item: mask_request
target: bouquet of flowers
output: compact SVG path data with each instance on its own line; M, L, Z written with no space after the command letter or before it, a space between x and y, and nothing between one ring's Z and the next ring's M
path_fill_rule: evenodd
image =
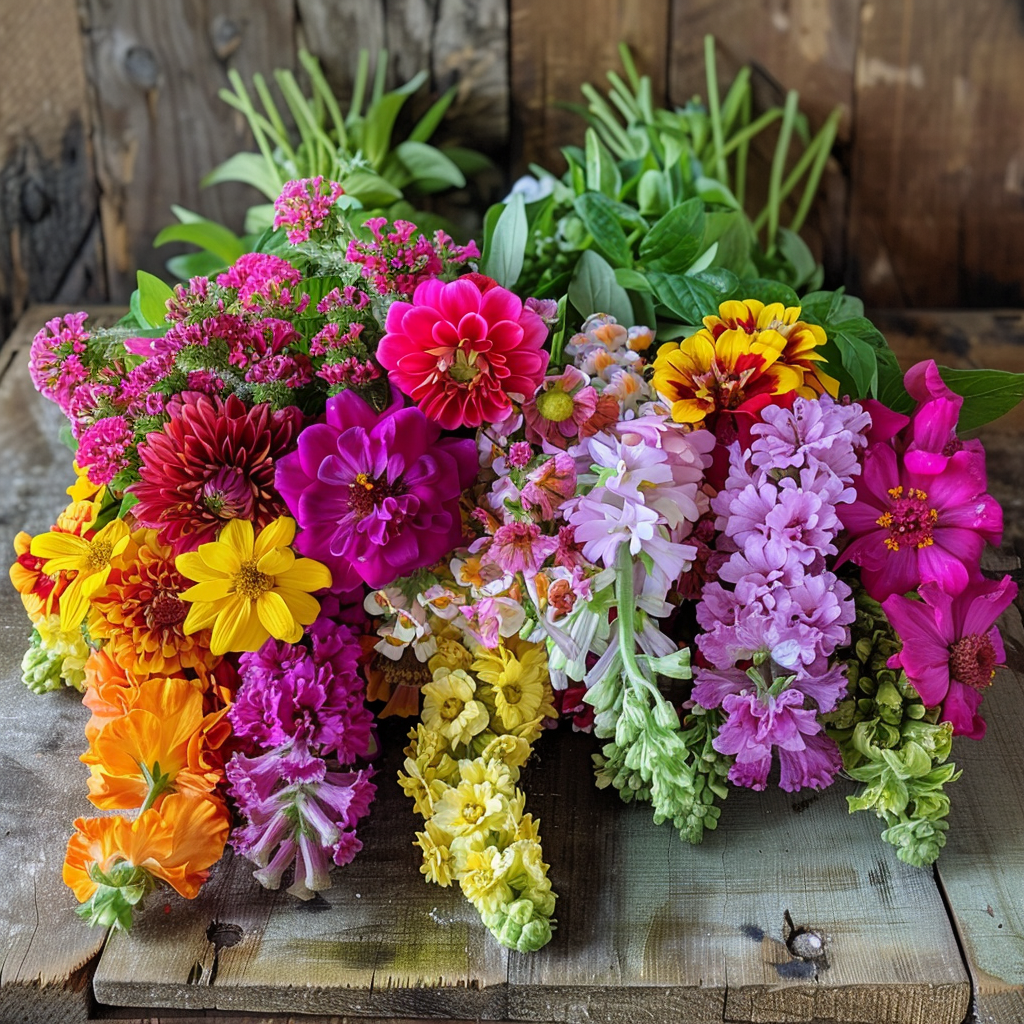
M225 269L173 287L142 273L129 316L113 328L88 328L83 312L51 320L33 342L30 368L36 387L66 413L77 478L51 530L18 537L11 576L33 624L23 677L37 693L69 686L84 694L90 801L113 814L75 821L63 872L89 922L128 928L137 904L162 881L193 898L229 842L263 885L310 898L361 850L357 830L375 795L380 718L410 719L400 784L424 825L414 836L427 882L460 888L500 944L526 952L550 941L556 899L520 774L538 738L561 727L593 733L595 784L641 802L693 844L715 828L730 786L817 789L851 779L850 811L873 810L901 860L927 866L944 846L953 736L983 737L982 698L1005 654L995 623L1017 586L981 574L983 548L1000 541L1002 510L986 492L985 451L958 433L1010 408L1021 390L1015 375L917 365L905 374L855 298L820 290L820 271L795 232L779 227L783 177L796 103L779 112L781 158L765 218L748 218L741 197L750 122L749 76L704 108L651 112L649 84L627 63L629 85L612 76L624 127L594 90L586 150L567 150L568 173L530 177L485 216L482 248L368 208L324 175L287 181L274 202L274 223ZM800 159L814 186L832 137L826 129Z

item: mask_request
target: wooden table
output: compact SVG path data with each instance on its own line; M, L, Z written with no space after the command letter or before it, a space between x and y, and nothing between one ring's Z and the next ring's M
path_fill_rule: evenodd
M880 839L874 817L847 814L843 782L822 793L732 792L719 829L694 849L651 821L648 807L630 808L591 784L592 737L562 733L544 738L524 781L530 811L540 817L546 857L559 898L555 940L537 955L510 954L495 945L459 892L423 884L411 840L416 820L394 782L395 745L382 767L378 800L362 835L366 848L324 895L307 904L258 887L245 861L226 858L196 901L156 893L128 936L89 929L73 915L74 900L59 874L72 818L88 813L85 767L78 762L87 714L72 691L33 696L20 684L18 667L29 629L16 594L0 587L0 715L5 725L0 752L0 861L8 866L0 917L0 1023L102 1020L207 1021L340 1020L351 1016L587 1022L720 1022L831 1021L905 1024L1024 1021L1024 632L1016 608L1003 619L1011 670L1001 672L985 706L990 732L983 744L958 741L954 754L965 775L954 787L951 837L935 871L909 868ZM4 472L0 520L6 532L45 529L61 505L71 474L69 454L56 441L60 413L33 393L25 366L30 335L53 311L36 307L0 351L0 441ZM1020 435L991 432L993 486L1011 496L1021 470ZM803 961L787 947L785 917L825 938L827 958Z

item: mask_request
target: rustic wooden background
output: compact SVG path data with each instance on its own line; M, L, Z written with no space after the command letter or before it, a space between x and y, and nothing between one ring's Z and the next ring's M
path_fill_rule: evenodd
M834 158L809 232L834 284L843 283L877 307L1024 305L1024 6L1016 0L631 0L31 0L0 0L0 337L30 301L125 301L138 266L159 273L168 252L151 250L151 239L169 220L172 201L237 226L253 197L238 186L197 187L201 175L249 141L242 119L215 97L232 66L245 75L293 64L302 44L320 56L333 83L343 92L360 47L389 47L392 81L429 67L435 89L460 81L460 96L444 129L447 141L473 144L519 170L532 160L560 168L558 146L581 140L581 121L552 103L578 100L581 81L601 81L621 38L631 45L659 95L678 104L704 88L703 35L716 34L722 80L752 62L760 106L780 100L788 87L798 88L814 128L837 103L845 110Z

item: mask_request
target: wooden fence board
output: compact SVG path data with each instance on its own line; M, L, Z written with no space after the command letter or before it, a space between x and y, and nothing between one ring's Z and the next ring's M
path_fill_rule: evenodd
M20 600L5 578L0 588L0 719L4 738L0 754L0 863L5 864L4 895L0 903L0 1022L45 1021L56 1024L85 1021L90 999L90 962L100 952L105 932L89 928L74 915L75 898L60 879L63 855L73 819L93 811L86 797L87 769L76 760L84 745L83 727L87 716L76 693L65 690L38 696L27 691L21 681L20 663L31 629ZM0 504L5 567L14 533L22 529L37 532L47 529L67 500L64 490L74 480L70 453L56 438L62 416L56 406L41 400L31 385L27 369L28 345L36 328L57 310L36 306L0 351L0 450L3 454L4 482Z

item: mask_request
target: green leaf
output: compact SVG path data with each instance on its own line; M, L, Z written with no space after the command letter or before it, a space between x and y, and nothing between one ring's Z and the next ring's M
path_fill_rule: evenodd
M366 115L361 132L361 147L366 158L374 168L380 168L390 148L392 133L397 116L408 97L407 93L396 90L385 94L372 104Z
M136 504L140 501L134 493L128 492L123 497L118 514L118 518L124 518L125 514Z
M194 223L170 225L159 232L153 243L153 247L159 247L170 242L182 242L192 244L213 253L223 260L226 265L232 265L246 250L245 244L232 232L224 226L212 221L202 221Z
M725 185L716 179L699 176L695 182L695 188L699 197L707 204L716 204L730 207L738 211L743 210L732 191Z
M439 191L447 187L464 188L466 180L462 172L449 157L436 148L423 142L408 140L399 144L389 156L382 173L392 184L401 189L412 183L426 182L437 183L439 187L431 190Z
M473 177L484 171L494 167L493 162L484 154L468 148L455 146L445 146L440 150L468 177Z
M741 276L750 260L750 251L754 238L745 214L737 211L719 211L705 214L705 232L703 244L708 246L715 242L719 244L713 261L715 266L732 271Z
M683 272L688 275L692 275L706 270L714 261L716 257L718 249L718 241L712 243L710 247L706 249L702 255L693 260L695 261Z
M259 154L247 152L241 152L235 154L208 173L199 183L204 187L225 182L237 182L249 185L255 188L272 201L278 198L284 183L281 174Z
M669 187L663 172L655 169L649 169L643 173L639 180L637 188L637 200L640 213L647 216L660 216L668 210L671 204Z
M244 229L246 234L261 235L267 228L272 228L275 215L275 208L273 204L258 204L248 208L245 216Z
M639 257L649 269L665 274L684 273L701 250L705 231L704 208L702 200L695 197L675 206L656 222L640 244Z
M609 209L609 202L605 196L597 192L589 191L574 200L574 207L593 239L595 245L614 267L628 267L632 262L632 252L625 233L613 211Z
M528 233L525 203L522 194L515 194L499 216L486 254L481 263L482 272L491 277L504 287L512 289L522 270Z
M433 135L458 92L458 85L453 85L435 101L414 127L409 135L409 141L426 143Z
M785 228L779 228L776 238L778 250L789 263L793 269L794 288L799 288L810 280L818 269L818 264L809 248L799 235Z
M366 209L375 209L387 207L402 198L401 190L381 176L369 170L356 170L345 176L341 183L346 193L358 199Z
M829 339L839 351L843 366L852 378L855 388L850 397L856 399L877 396L878 386L878 364L873 343L869 340L871 332L879 333L869 322L860 317L830 325L828 332ZM883 337L881 345L885 345Z
M622 184L621 175L614 160L600 140L594 128L587 128L585 136L585 155L586 183L588 190L605 195L613 199L618 199Z
M832 291L816 291L805 294L800 300L803 319L811 318L823 327L828 323L863 316L864 312L863 302L858 298L845 294L843 288Z
M728 270L716 269L692 275L672 274L652 272L648 275L658 298L664 305L687 324L699 324L704 316L717 313L720 304L733 296L737 289L738 279Z
M602 257L592 250L587 250L582 253L568 288L569 301L584 318L594 313L604 313L613 316L620 324L629 325L632 318L632 306L625 290L617 283L614 270Z
M1024 398L1024 374L998 370L967 370L939 367L941 377L950 389L964 398L958 428L962 432L981 426L1009 412Z
M166 323L166 301L173 297L173 291L167 284L157 277L139 269L137 275L138 312L148 326L159 327Z
M619 268L615 270L616 281L624 288L629 289L647 294L653 293L653 288L647 276L635 270L626 268Z
M78 449L78 441L73 434L70 422L66 420L62 420L58 432L58 437L61 443L70 449L72 453L76 453Z
M756 299L767 305L777 302L782 303L785 307L799 306L800 302L794 290L781 282L764 278L748 278L740 281L737 297L741 300Z
M170 209L179 222L187 224L194 223L200 223L208 219L201 215L177 204L171 204Z

